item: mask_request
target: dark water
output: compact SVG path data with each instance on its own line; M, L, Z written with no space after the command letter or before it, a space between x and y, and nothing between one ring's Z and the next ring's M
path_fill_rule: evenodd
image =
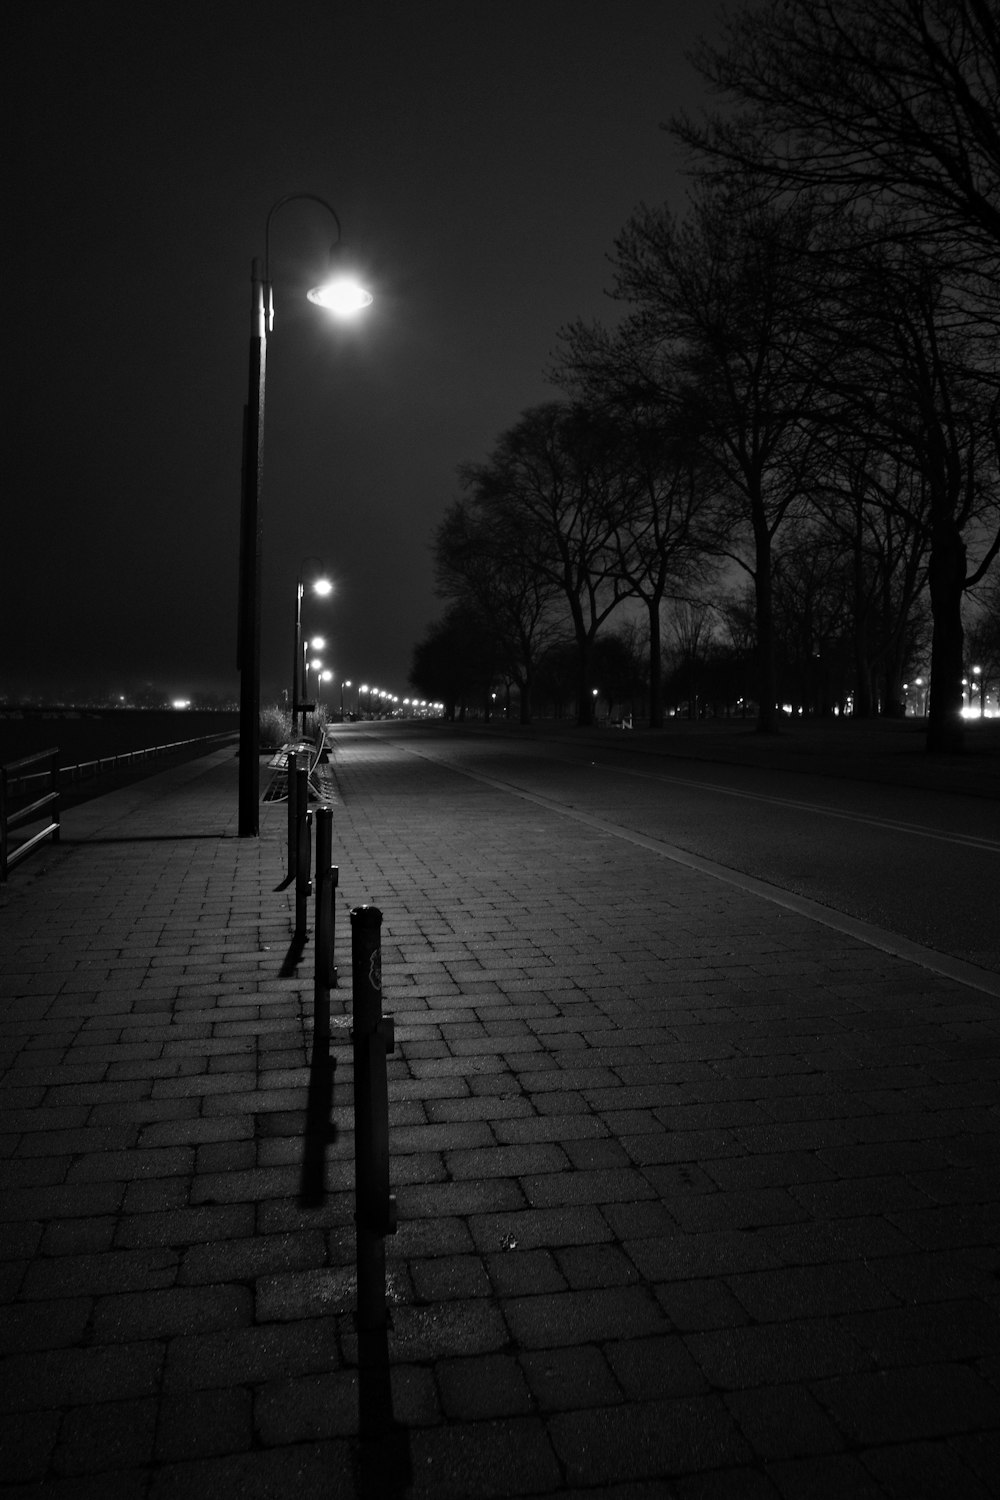
M41 750L58 747L60 765L70 766L117 754L213 735L238 732L239 714L233 710L225 712L115 709L103 710L54 710L35 713L26 710L23 717L14 717L0 708L0 764L5 764Z

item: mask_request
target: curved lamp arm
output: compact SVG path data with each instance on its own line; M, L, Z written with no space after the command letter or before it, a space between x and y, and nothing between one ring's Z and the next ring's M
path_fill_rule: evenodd
M271 221L276 212L289 202L301 200L317 203L331 215L336 226L336 237L330 246L327 280L323 285L310 289L308 299L318 305L325 307L340 318L349 318L373 301L372 295L344 270L340 263L342 232L339 216L326 199L312 193L300 192L283 196L269 209L265 227L264 285L266 289L267 304L266 315L268 332L273 330L273 300L269 270Z
M265 228L265 249L264 272L265 280L270 286L269 259L269 242L271 221L276 212L291 201L305 200L317 203L328 211L336 225L337 235L332 247L340 246L342 233L339 217L331 205L324 199L314 194L306 192L298 192L285 195L274 203L268 213Z

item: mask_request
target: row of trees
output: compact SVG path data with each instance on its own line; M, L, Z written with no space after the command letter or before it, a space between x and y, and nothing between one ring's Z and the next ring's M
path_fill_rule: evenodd
M1000 279L1000 14L992 0L765 0L736 12L697 61L729 106L703 123L677 119L670 128L692 151L693 184L685 214L643 205L615 243L613 292L622 309L615 327L578 324L564 330L552 375L562 397L523 413L484 461L460 469L461 490L435 536L439 591L450 607L415 653L413 679L426 693L453 700L455 678L514 681L527 718L539 668L570 635L575 647L578 720L591 720L594 644L626 603L645 618L649 724L663 723L663 617L666 604L712 605L729 627L733 651L752 650L759 726L775 729L782 699L781 660L792 637L808 660L835 636L857 714L901 711L903 679L928 615L930 628L929 750L956 750L962 745L963 603L982 586L1000 545Z

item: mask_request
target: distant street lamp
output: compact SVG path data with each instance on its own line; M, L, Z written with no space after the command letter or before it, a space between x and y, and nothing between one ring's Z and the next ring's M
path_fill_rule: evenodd
M306 715L308 710L304 655L305 649L302 633L302 606L305 589L303 574L307 562L320 560L306 558L300 564L296 587L291 711L293 735L298 729L298 713L302 712L302 730L304 734ZM333 585L322 571L309 585L313 593L320 597L328 597L332 591ZM325 643L321 637L315 637L310 644L317 650L322 649ZM301 676L301 695L299 690Z
M252 286L248 394L244 417L244 441L241 515L240 574L237 666L240 674L239 777L238 836L255 837L259 832L259 780L261 497L264 447L265 382L267 336L274 324L269 255L270 224L275 213L287 203L300 199L317 203L334 218L336 239L331 247L328 281L308 293L309 300L341 318L350 318L374 300L350 275L341 261L341 226L336 212L327 201L311 193L293 193L280 198L269 210L265 225L265 257L262 271L259 259L252 259L251 276Z

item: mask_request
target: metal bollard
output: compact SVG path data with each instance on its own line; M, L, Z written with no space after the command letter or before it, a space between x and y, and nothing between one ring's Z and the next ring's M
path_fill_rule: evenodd
M289 883L294 877L297 869L296 849L297 845L297 754L289 748L286 761L287 805L287 875Z
M339 874L337 867L332 865L332 843L333 809L328 804L316 808L316 857L315 890L316 896L314 978L314 1045L327 1046L330 1038L330 990L337 985L337 971L335 963L335 905Z
M308 768L304 765L300 766L296 757L295 779L296 785L296 801L295 900L296 916L294 937L297 943L303 946L308 936L307 925L308 899L312 893L311 870L311 826L312 816L308 806Z
M384 1236L397 1228L395 1197L389 1191L388 1104L386 1057L394 1051L393 1021L382 1015L380 930L382 915L378 907L364 906L351 909L353 994L352 1025L354 1084L356 1216L358 1300L358 1327L364 1331L386 1326Z

